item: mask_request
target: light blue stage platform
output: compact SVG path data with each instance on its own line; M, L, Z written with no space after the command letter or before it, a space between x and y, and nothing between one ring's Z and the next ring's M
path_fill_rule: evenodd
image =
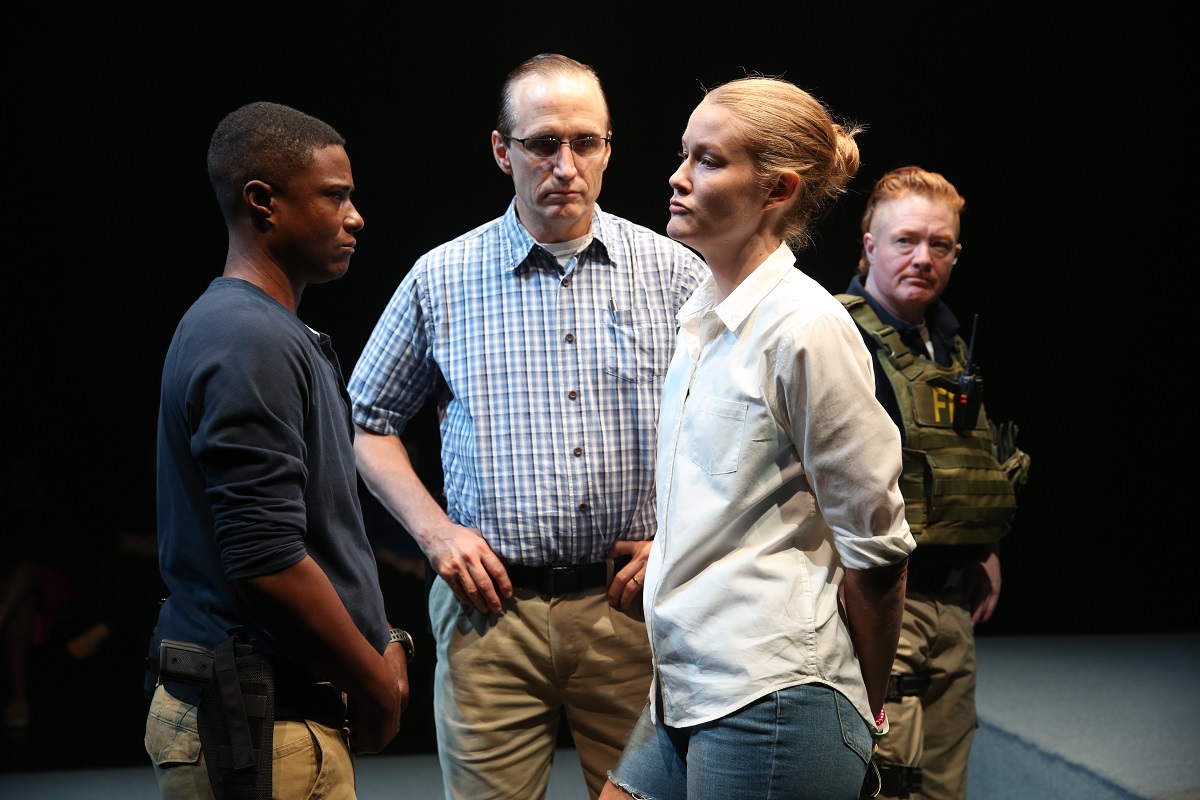
M1200 800L1200 634L1157 634L978 638L978 703L980 723L971 756L969 800ZM50 772L0 773L0 798L52 800L157 800L157 790L152 771L149 766ZM440 771L435 755L385 755L359 758L359 800L439 800ZM575 752L566 749L557 751L548 800L587 800Z

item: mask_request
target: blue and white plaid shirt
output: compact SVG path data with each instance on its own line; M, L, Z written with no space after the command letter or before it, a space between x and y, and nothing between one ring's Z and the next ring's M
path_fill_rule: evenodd
M660 391L675 345L676 314L708 271L701 258L678 242L595 208L591 243L564 268L527 233L511 203L505 215L424 254L403 279L376 326L349 380L355 422L374 433L400 435L431 394L437 391L447 511L453 522L480 530L492 549L511 562L529 565L594 562L605 559L614 541L652 538L656 530L655 460Z

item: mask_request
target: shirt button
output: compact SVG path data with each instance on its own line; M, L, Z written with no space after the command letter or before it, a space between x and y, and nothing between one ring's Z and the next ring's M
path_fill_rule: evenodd
M574 343L575 338L573 333L567 333L564 338L567 343Z
M565 287L569 286L571 281L570 277L564 277L561 282L561 286Z
M578 508L580 512L585 512L589 510L589 505L585 502L579 504Z
M572 451L574 456L578 457L582 455L583 451L582 447L577 447Z
M576 391L573 390L568 393L568 398L571 400L576 400L578 395Z

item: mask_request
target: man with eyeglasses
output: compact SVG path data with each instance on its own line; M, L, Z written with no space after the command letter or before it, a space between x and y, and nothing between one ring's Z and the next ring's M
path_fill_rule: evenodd
M376 326L350 379L359 469L369 489L417 540L434 568L428 608L437 649L434 707L446 797L473 800L528 800L545 795L564 708L591 797L596 799L648 696L652 669L639 592L655 526L654 466L659 395L674 346L676 313L706 273L704 262L684 245L599 209L597 199L612 150L609 111L599 78L591 67L559 54L541 54L517 66L504 81L492 149L499 168L514 179L515 196L504 215L426 253L404 277ZM399 437L431 396L437 400L445 488L444 509L422 484Z

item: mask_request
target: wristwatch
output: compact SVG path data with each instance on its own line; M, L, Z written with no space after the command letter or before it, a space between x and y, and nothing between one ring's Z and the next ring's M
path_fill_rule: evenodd
M414 641L409 633L401 628L389 628L389 643L400 643L405 651L407 662L411 663L415 653Z

